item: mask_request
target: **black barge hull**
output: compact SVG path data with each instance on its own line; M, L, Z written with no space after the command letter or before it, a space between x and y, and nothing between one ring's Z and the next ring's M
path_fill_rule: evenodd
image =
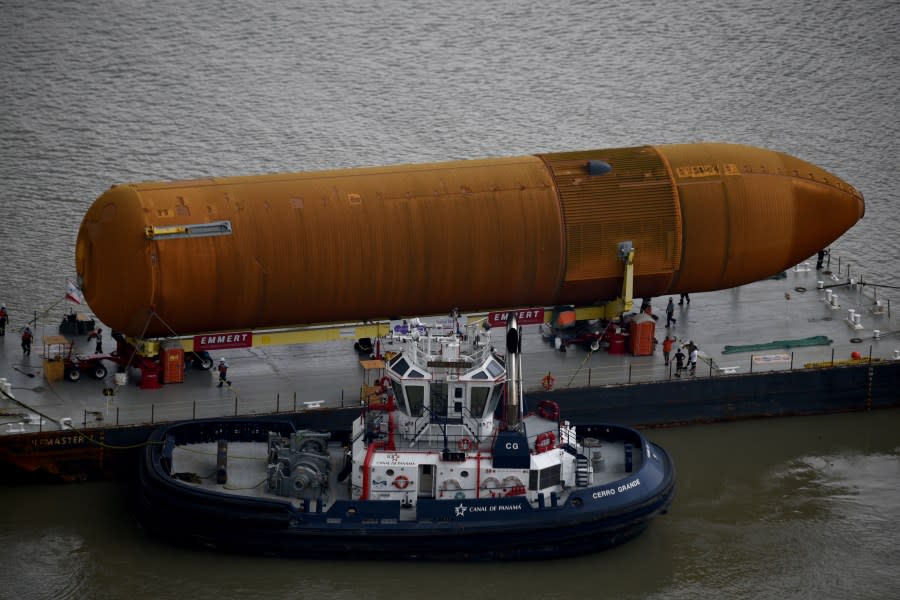
M574 423L613 422L640 428L732 421L744 419L854 412L900 407L900 360L852 365L726 376L599 387L589 387L526 393L526 405L533 408L541 399L553 399L560 407L562 417ZM157 424L136 426L106 426L5 435L0 437L0 468L8 479L29 479L76 480L126 477L133 472L139 446L147 441ZM339 432L357 415L359 407L351 408L325 408L278 414L299 426Z

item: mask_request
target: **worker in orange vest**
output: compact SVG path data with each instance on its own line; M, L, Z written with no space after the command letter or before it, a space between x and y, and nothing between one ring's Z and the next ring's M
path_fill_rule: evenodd
M662 347L664 358L664 362L665 366L669 366L670 355L675 339L667 334Z

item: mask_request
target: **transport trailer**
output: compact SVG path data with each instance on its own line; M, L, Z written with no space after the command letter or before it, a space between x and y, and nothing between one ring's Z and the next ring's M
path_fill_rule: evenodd
M145 356L120 333L114 331L112 336L116 343L116 350L110 353L75 354L71 343L67 345L68 350L63 357L64 377L68 382L78 382L85 374L101 380L107 377L109 371L105 363L113 363L118 373L125 374L129 368L137 368L141 371L140 384L142 389L158 389L161 383L179 383L183 381L184 368L192 364L195 368L208 370L213 364L208 352L184 352L177 342L162 345L169 346L156 356Z

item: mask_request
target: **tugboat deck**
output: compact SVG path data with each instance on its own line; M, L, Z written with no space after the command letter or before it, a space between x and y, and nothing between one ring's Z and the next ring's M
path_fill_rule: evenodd
M232 442L228 444L227 475L227 483L221 484L216 482L217 465L217 445L213 443L201 443L178 446L174 448L172 459L172 473L184 473L196 475L198 478L183 483L211 490L223 491L240 496L277 498L281 500L290 501L298 508L303 503L300 499L276 496L266 492L266 464L268 453L266 444L259 442ZM345 457L344 448L338 444L331 444L329 448L330 462L330 471L329 488L333 493L329 501L350 499L348 486L339 484L337 476L343 465Z
M184 484L241 496L275 498L291 502L299 508L303 500L272 495L266 491L265 465L268 454L266 444L258 442L229 442L227 456L227 481L223 484L216 482L217 466L217 443L209 442L175 446L172 456L172 473L185 474ZM599 486L621 479L625 466L625 450L624 443L603 442L597 446L597 452L590 478L589 486ZM328 488L331 494L324 511L336 500L350 500L349 485L338 481L338 475L343 467L347 451L341 444L331 443L329 447L330 464ZM639 468L641 448L634 448L634 469ZM435 446L430 451L439 453L442 449ZM428 452L422 448L419 452Z

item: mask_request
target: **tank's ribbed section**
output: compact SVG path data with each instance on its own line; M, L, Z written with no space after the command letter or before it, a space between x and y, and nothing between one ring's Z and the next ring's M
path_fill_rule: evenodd
M681 224L677 199L666 164L651 146L609 149L540 155L551 171L561 200L566 240L566 283L622 277L623 265L618 256L619 242L631 241L636 249L635 262L635 276L652 277L658 276L669 277L679 267L681 246ZM605 161L613 168L605 175L589 175L588 165L591 160Z

